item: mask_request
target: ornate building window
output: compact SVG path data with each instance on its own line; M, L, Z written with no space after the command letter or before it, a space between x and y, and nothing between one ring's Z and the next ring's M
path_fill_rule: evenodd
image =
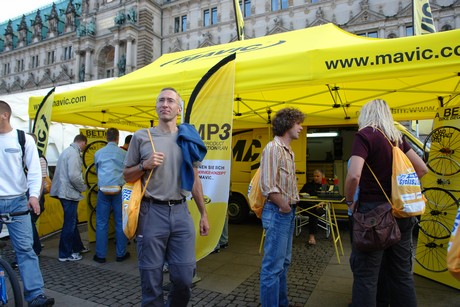
M35 55L31 57L31 66L32 70L33 68L37 68L39 65L39 60L38 55Z
M69 47L64 47L63 61L64 60L68 60L72 59L72 46L67 46Z
M251 14L251 0L240 0L239 3L241 11L243 15L243 17L249 17Z
M374 38L378 38L378 32L376 31L370 31L366 32L358 33L356 35L365 37Z
M17 59L17 63L16 70L17 72L21 72L24 71L24 60L22 59L18 60Z
M175 16L174 23L174 33L185 32L187 29L187 15L182 15L184 16L176 17Z
M10 72L10 63L5 63L4 66L3 75L8 75Z
M53 51L49 51L47 54L47 65L53 64L55 61L55 52Z
M272 11L276 11L288 8L289 4L288 0L271 0L271 3Z
M452 30L452 26L448 24L447 24L443 26L442 26L440 31L443 32L443 31L447 31Z
M217 24L217 7L214 7L210 9L205 9L203 12L203 26L206 27L212 25Z
M406 26L406 36L413 36L414 34L413 26Z

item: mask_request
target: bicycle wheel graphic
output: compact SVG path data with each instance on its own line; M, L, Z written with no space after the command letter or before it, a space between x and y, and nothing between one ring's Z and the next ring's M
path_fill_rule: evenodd
M443 224L437 221L427 219L429 220L422 220L416 225L418 226L420 231L424 233L427 236L434 239L449 239L451 235L451 233L449 229Z
M452 229L453 225L456 215L459 204L459 202L450 191L441 188L435 187L431 187L422 190L422 192L427 199L425 212L423 216L427 219L437 221L444 225L449 229Z
M432 272L443 272L447 271L446 256L447 258L447 245L450 239L436 239L426 235L422 230L419 233L415 258L418 264L419 264L425 269Z
M93 211L95 210L97 203L98 186L96 182L95 184L93 184L87 193L87 205L88 205L90 210Z
M90 188L95 184L99 181L98 180L97 176L94 162L92 162L87 168L85 172L85 182L88 188Z
M439 127L430 132L425 141L424 146L424 150L426 153L429 149L429 155L425 154L424 160L427 164L427 167L436 174L446 176L450 176L460 172L460 148L460 131L458 128L450 126L442 126L444 127Z
M98 140L98 141L91 142L91 143L87 145L82 155L83 163L84 168L87 169L90 164L94 162L94 156L95 152L103 147L107 144L107 142L102 140Z
M88 223L91 228L95 233L96 229L96 219L97 203L98 187L97 183L92 185L91 189L88 191L87 196L87 203L89 207L89 210L91 210ZM112 216L109 220L108 234L109 238L113 237L115 234L115 223ZM111 210L112 214L113 210Z

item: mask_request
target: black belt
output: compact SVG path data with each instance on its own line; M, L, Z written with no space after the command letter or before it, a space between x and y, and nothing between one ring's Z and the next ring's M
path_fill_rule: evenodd
M185 197L181 198L183 199L175 200L161 200L153 198L144 197L143 200L144 201L149 202L155 204L160 204L167 205L172 206L170 205L180 204L184 202L185 202Z

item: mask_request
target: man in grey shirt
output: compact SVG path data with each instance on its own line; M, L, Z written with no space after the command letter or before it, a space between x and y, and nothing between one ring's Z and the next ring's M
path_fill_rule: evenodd
M202 187L197 168L206 153L206 148L199 135L193 126L186 124L176 125L177 117L180 113L183 103L177 91L171 88L165 88L160 93L156 102L156 111L159 118L158 125L154 128L140 130L135 132L131 141L125 161L124 179L128 182L133 182L142 177L143 185L151 172L152 176L141 204L138 227L136 235L138 258L142 289L142 306L164 306L163 293L163 264L166 260L169 265L171 288L168 298L168 306L187 306L191 295L192 279L196 268L195 245L195 230L185 197L191 193L201 215L199 225L200 235L208 235L209 225L203 197ZM148 133L152 136L155 149L154 153Z

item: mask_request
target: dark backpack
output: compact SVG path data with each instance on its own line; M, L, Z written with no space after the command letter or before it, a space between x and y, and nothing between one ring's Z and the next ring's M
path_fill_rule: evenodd
M21 147L22 153L22 162L24 171L27 175L27 168L25 162L25 145L26 141L25 132L22 130L17 129L18 141Z

